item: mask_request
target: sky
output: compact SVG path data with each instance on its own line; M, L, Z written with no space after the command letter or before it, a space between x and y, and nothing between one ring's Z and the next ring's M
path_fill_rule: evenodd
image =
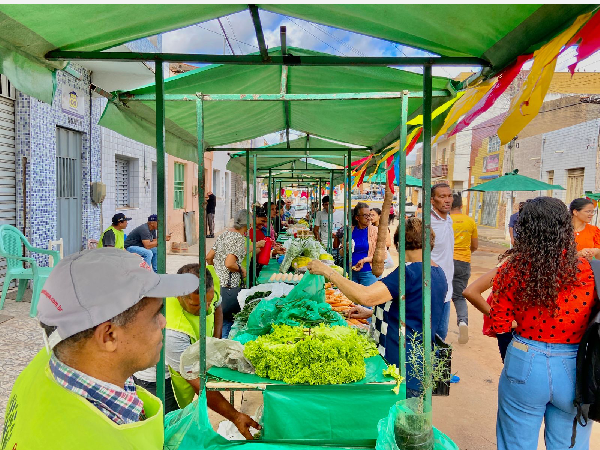
M269 48L280 46L280 26L286 26L287 46L294 46L341 56L429 56L433 54L424 51L378 39L326 26L261 10L259 12L266 43ZM232 54L231 49L225 42L221 26L223 27L235 54L246 54L259 51L257 41L249 10L245 10L222 18L218 20L213 20L178 30L163 34L163 52L183 53ZM479 67L448 67L434 66L433 75L455 78L461 72L477 71ZM600 70L600 51L579 64L578 70L589 72ZM568 50L558 60L557 71L566 71L568 65L574 62L574 51ZM279 142L280 136L278 132L264 137L269 144ZM422 68L404 68L415 72L422 73ZM291 137L300 133L292 131Z

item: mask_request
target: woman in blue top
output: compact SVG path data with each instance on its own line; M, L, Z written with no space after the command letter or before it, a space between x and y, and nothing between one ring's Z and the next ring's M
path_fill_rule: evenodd
M375 315L373 321L375 329L374 337L379 347L379 351L389 363L399 365L399 272L397 267L392 273L368 287L359 284L347 279L319 261L313 260L308 265L308 269L311 273L325 276L332 282L353 302L368 307L375 307L373 311L367 308L360 307L350 311L350 317L365 318ZM422 333L422 220L417 218L407 218L406 223L406 243L405 247L406 263L405 269L406 283L406 347L407 355L411 350L411 336L415 333ZM432 261L431 274L431 328L432 344L439 327L448 286L443 270ZM412 374L412 367L407 362L407 397L420 396L421 387L418 381ZM394 244L398 247L399 238L397 229L394 238ZM432 230L431 235L431 247L433 248L435 236Z
M369 205L360 201L355 207L353 211L352 224L352 280L364 286L369 286L376 282L377 278L373 274L371 268L371 264L375 250L377 240L378 228L371 225L371 214Z

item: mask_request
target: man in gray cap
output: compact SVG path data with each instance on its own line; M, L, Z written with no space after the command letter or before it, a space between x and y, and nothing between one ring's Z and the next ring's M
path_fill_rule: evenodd
M163 407L158 399L133 383L132 373L156 365L159 360L165 319L161 312L164 297L188 295L198 289L198 277L192 274L160 275L153 272L148 264L135 255L112 247L85 251L66 257L52 271L44 286L38 305L38 318L43 328L46 345L17 378L8 403L2 449L22 448L54 450L73 449L163 449Z

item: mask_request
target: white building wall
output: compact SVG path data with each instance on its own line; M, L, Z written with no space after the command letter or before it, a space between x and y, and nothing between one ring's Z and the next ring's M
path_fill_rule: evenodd
M463 185L464 189L468 188L470 157L471 152L472 130L464 130L456 134L453 181L463 181Z
M210 176L213 177L213 192L217 199L215 215L215 234L228 227L231 217L231 173L225 168L229 159L227 152L213 152L213 163L212 167L214 173ZM215 183L214 176L218 176L218 183Z
M596 163L598 148L598 136L600 128L600 118L544 134L542 141L542 177L545 182L547 171L554 170L554 183L567 189L567 173L568 169L584 167L584 190L594 191L596 181ZM565 201L567 190L553 190L553 196Z
M102 205L102 231L110 226L112 217L116 212L121 212L132 219L125 233L146 222L150 214L157 213L153 210L152 199L152 189L156 181L153 177L153 164L156 164L156 150L152 147L144 145L108 129L102 127L102 182L106 184L107 191L105 200ZM115 200L115 159L119 156L129 160L130 177L129 181L130 195L132 206L128 208L122 208L116 209Z

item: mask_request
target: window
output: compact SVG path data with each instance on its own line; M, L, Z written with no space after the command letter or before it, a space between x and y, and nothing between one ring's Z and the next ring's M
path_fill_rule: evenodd
M130 160L116 156L115 159L115 204L116 208L125 208L131 206L130 199L130 172L129 170Z
M175 162L174 165L174 209L184 209L184 184L185 164Z
M447 149L445 148L443 148L442 153L442 159L441 164L446 164L446 153Z
M213 194L218 197L222 197L221 196L220 170L213 169L212 190Z
M500 150L500 140L497 135L496 135L489 138L488 149L488 153L491 153L496 152Z
M554 183L554 172L553 170L551 171L547 171L547 183L553 185ZM552 197L553 195L553 190L548 190L547 192L547 196Z

